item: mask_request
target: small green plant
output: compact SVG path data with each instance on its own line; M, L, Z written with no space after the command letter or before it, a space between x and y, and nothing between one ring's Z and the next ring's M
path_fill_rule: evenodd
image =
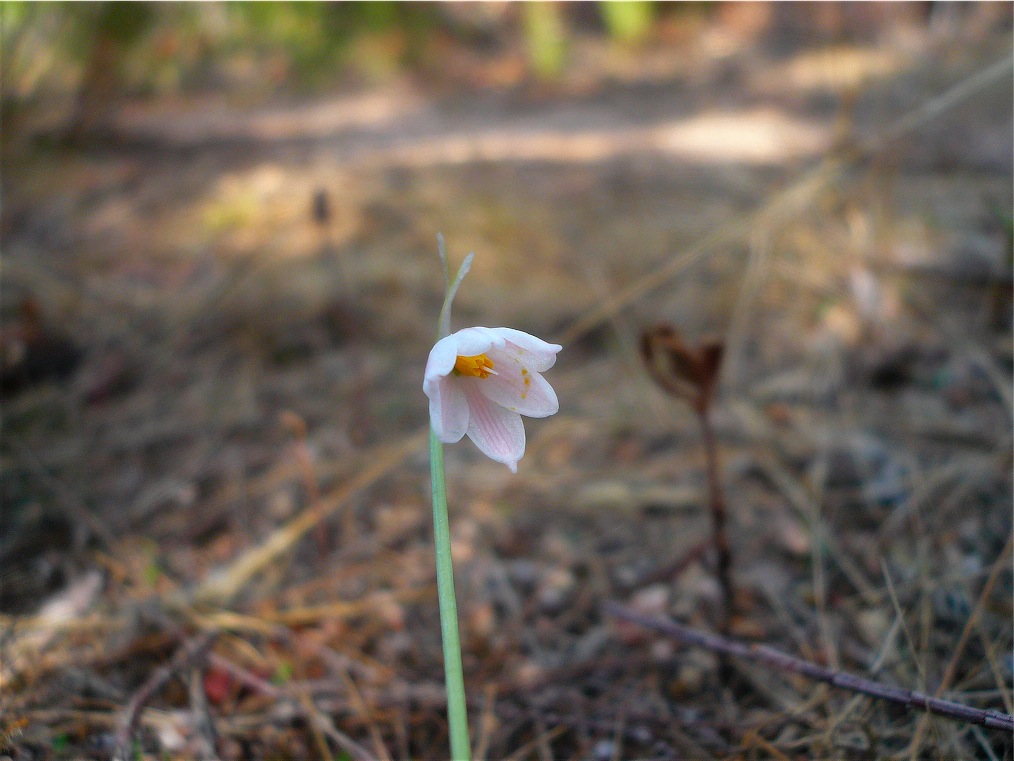
M53 737L50 744L54 753L58 754L66 751L69 747L70 743L70 739L67 733L59 733Z
M287 660L281 660L278 664L271 678L271 683L278 685L283 685L291 681L294 673L292 663Z
M430 450L436 569L447 694L452 761L469 761L470 745L453 575L443 445L460 441L466 434L485 455L508 466L514 474L525 450L525 433L521 416L544 417L557 413L559 405L555 392L540 374L553 366L562 347L513 329L472 327L450 333L451 308L455 294L470 267L473 255L466 257L452 282L442 236L437 236L445 280L445 297L439 318L437 339L426 364L423 389L430 402Z

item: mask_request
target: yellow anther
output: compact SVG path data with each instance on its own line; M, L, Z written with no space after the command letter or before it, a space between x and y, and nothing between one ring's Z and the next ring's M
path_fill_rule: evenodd
M486 378L490 375L494 365L486 354L482 354L474 356L457 356L454 367L455 372L461 375L482 378Z

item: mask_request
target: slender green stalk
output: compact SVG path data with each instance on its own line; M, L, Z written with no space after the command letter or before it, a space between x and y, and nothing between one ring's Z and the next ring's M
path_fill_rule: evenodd
M470 761L470 745L453 576L445 477L443 446L431 428L430 435L430 449L435 551L438 593L445 671L452 761Z
M451 752L451 761L470 761L470 745L454 585L447 502L443 446L430 427L430 450L435 552L439 606L445 670ZM436 337L438 341L449 335L452 302L463 279L468 272L474 255L470 253L461 264L452 282L443 235L438 234L438 251L444 273L445 297L440 313Z

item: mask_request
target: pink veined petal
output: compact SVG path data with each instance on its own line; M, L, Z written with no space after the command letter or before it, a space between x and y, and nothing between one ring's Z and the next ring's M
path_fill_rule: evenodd
M489 352L496 374L480 380L477 385L484 396L509 410L531 417L545 417L555 414L559 409L558 397L550 384L538 373L522 365L514 356L505 349L497 349Z
M523 457L525 449L525 433L520 414L509 410L487 399L478 388L479 379L470 380L461 384L468 403L470 413L467 434L481 452L495 461L505 463L513 473L517 472L518 461Z
M470 415L469 406L459 378L445 377L433 384L430 399L430 416L432 428L438 439L444 443L456 443L464 436L468 429Z
M493 328L489 330L507 342L506 348L519 358L530 370L542 372L551 368L555 363L557 353L563 349L561 345L551 344L527 333L510 328Z

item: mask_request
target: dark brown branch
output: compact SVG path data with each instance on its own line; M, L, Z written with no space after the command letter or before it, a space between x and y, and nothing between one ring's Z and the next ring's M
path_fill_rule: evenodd
M978 709L916 691L888 686L844 672L832 671L781 652L765 645L744 643L727 637L698 631L669 620L654 618L637 613L611 601L604 603L604 611L610 615L662 633L675 639L713 651L761 663L837 687L956 720L1006 732L1014 732L1014 716L998 711Z
M173 677L184 672L203 659L217 638L220 632L213 631L204 633L180 647L167 665L154 672L137 691L124 711L121 727L117 737L117 748L113 758L117 761L125 761L133 757L131 746L133 736L137 728L143 709L150 700L169 683Z

